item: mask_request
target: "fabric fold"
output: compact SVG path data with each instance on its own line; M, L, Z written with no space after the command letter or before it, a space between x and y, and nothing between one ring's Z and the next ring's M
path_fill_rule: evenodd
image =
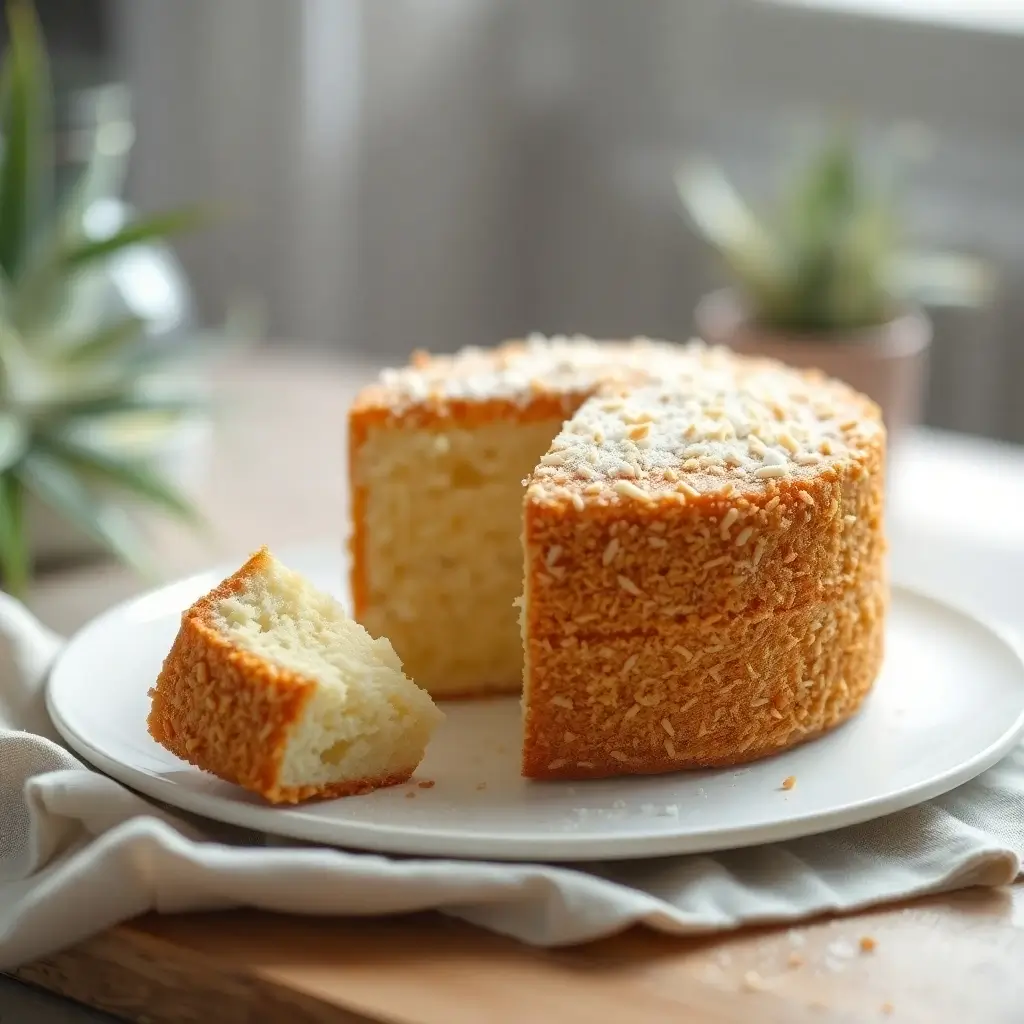
M60 745L45 710L42 684L63 642L8 596L0 593L0 633L5 641L8 664L0 676L0 969L10 969L149 910L167 913L245 907L312 915L388 915L434 908L476 925L539 946L562 946L594 940L640 923L667 933L692 934L766 923L792 923L830 911L851 911L890 901L972 885L1000 886L1017 878L1024 849L1024 751L1019 749L975 780L946 795L908 810L843 830L784 843L721 853L583 865L509 864L385 856L329 849L256 834L160 807L86 766Z

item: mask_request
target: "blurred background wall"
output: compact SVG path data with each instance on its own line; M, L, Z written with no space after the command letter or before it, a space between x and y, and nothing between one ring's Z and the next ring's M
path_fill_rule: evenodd
M64 48L131 83L137 136L128 192L143 209L203 198L229 211L225 224L180 246L201 312L214 319L239 289L264 296L270 337L289 347L316 346L378 362L402 359L412 346L443 350L537 330L686 337L697 298L719 279L714 259L681 219L671 173L684 154L708 150L754 195L771 191L778 168L813 118L834 110L853 113L878 130L900 125L926 161L915 171L909 211L916 238L986 256L996 269L997 292L983 310L938 310L928 409L931 424L1024 441L1024 182L1024 5L1013 0L807 0L801 3L725 0L69 0L79 27Z

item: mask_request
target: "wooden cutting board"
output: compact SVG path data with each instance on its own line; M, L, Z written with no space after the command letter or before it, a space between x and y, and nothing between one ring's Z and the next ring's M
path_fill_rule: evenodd
M1024 1021L1024 885L1002 890L970 890L862 915L816 922L791 929L759 929L711 939L673 939L640 929L583 947L540 951L437 915L368 920L295 918L248 912L145 917L14 972L18 978L127 1019L152 1024L255 1024L265 1022L340 1024L369 1021L395 1024L574 1024L707 1021L725 1024L880 1021L964 1024Z

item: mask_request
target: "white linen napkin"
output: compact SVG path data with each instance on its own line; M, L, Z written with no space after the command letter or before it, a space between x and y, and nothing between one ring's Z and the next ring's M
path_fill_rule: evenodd
M848 911L891 900L974 885L998 886L1016 879L1024 850L1024 750L1019 750L974 781L939 799L876 821L829 834L736 852L567 867L396 858L310 847L171 814L85 766L59 744L41 700L45 677L62 640L39 624L19 603L0 593L0 636L7 637L9 667L0 673L0 970L22 964L146 911L172 912L245 906L319 915L378 915L434 908L541 947L580 943L641 923L668 933L696 933L766 922L791 922L827 911Z

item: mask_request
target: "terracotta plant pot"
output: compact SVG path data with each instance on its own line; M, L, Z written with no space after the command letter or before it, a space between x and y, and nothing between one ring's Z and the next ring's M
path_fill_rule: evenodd
M927 377L927 360L932 334L931 322L921 310L912 310L878 327L848 334L823 337L778 334L752 324L736 292L726 289L708 294L699 302L695 314L698 333L707 343L726 345L740 353L770 357L799 368L817 368L828 375L844 381L876 401L881 408L891 440L897 440L907 428L920 422Z

